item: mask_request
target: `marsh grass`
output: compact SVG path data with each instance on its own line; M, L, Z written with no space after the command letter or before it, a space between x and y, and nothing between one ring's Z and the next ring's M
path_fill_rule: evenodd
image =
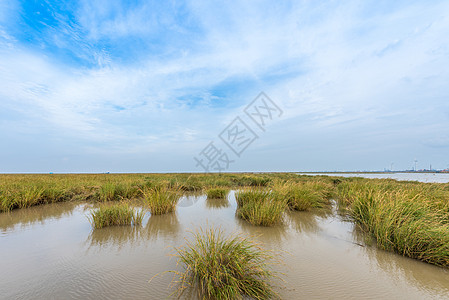
M0 212L63 201L75 201L104 202L143 198L153 210L152 214L164 213L174 211L180 195L185 191L204 190L216 188L233 189L243 189L236 196L238 203L237 216L253 224L268 226L281 222L283 210L287 207L294 210L310 210L327 205L327 199L337 196L340 213L346 213L374 238L381 248L442 266L448 266L449 248L448 230L449 218L449 184L437 184L356 178L299 175L292 173L268 173L262 174L240 173L238 174L5 174L0 174ZM207 202L217 206L218 199ZM254 190L246 194L246 188Z
M14 207L14 203L13 198L10 194L10 191L8 190L4 190L6 191L0 191L0 211L9 211L13 209Z
M206 191L207 197L209 199L226 199L229 190L222 188L211 188Z
M70 191L66 191L55 186L49 186L51 187L42 188L42 193L40 196L41 200L45 203L53 203L66 201L70 196L69 195Z
M152 215L159 215L173 212L175 209L181 195L180 191L176 189L170 189L165 186L160 185L150 189L142 190L143 198L145 205L148 206L150 211Z
M33 186L22 190L19 194L17 200L18 209L19 208L24 208L39 204L41 201L41 197L43 193L43 189L38 187Z
M261 226L272 226L282 222L284 212L287 207L287 203L285 197L280 197L275 193L265 190L251 189L249 190L240 191L236 193L237 207L237 215L243 219L254 225Z
M261 248L261 246L249 239L239 235L225 236L221 230L207 229L193 233L193 240L188 242L184 247L176 249L178 260L178 264L182 264L184 268L183 272L172 271L180 277L177 282L181 285L178 290L179 295L190 288L194 288L198 291L200 299L241 299L245 298L258 299L271 299L277 297L269 281L278 276L272 270L271 266L274 262L272 253Z
M109 206L103 206L96 210L92 211L89 217L89 220L92 225L94 229L97 229L109 226L126 225L132 225L137 226L142 224L142 221L145 214L145 210L136 211L126 203L120 203Z
M449 227L447 205L449 199L445 192L425 184L398 183L387 181L361 181L353 182L349 181L339 184L339 200L346 208L348 212L361 227L365 231L371 234L380 248L437 265L449 267Z
M196 176L191 175L186 178L182 178L174 177L163 183L168 187L168 188L180 191L189 192L191 192L200 191L204 189L204 187L208 185L208 181L207 178L199 178Z
M220 209L225 208L230 206L230 204L227 198L207 198L205 204L206 204L206 208L211 209Z
M272 179L267 176L246 175L242 175L240 176L235 176L231 179L233 183L237 186L260 187L264 187L268 186Z
M285 199L289 208L293 210L302 211L308 211L315 208L322 208L329 204L329 200L333 193L334 187L330 183L312 180L314 181L311 181L295 183L290 181L277 183L272 190L279 195L277 196Z
M106 183L100 187L97 193L97 197L100 201L104 202L111 201L119 201L127 199L132 199L140 196L140 192L139 187L132 184L118 183Z
M2 191L0 198L1 202L1 211L8 211L17 208L27 208L36 205L40 204L45 203L45 199L41 198L44 192L44 189L38 186L25 186L15 189Z
M228 189L238 187L262 187L267 186L274 180L299 180L304 177L288 173L263 174L253 174L247 173L245 174L0 174L0 212L37 205L65 201L89 201L98 202L120 201L143 197L141 191L164 185L169 189L180 192L193 191L199 191L211 188L221 187Z

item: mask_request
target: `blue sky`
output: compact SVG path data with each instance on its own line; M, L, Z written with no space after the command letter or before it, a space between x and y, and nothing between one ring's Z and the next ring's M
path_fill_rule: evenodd
M449 1L106 1L23 1L5 0L0 3L0 172L177 172L200 171L193 159L213 140L226 152L217 135L236 117L244 115L243 110L262 90L283 110L282 116L271 121L265 132L254 129L259 137L229 167L228 171L288 171L381 170L385 168L410 169L418 159L418 168L448 168L449 159Z

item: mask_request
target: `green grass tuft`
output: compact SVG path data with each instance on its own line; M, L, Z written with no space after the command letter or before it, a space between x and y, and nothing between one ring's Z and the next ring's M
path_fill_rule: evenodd
M91 212L89 219L94 229L97 229L109 226L124 225L141 225L145 213L142 209L142 211L135 212L133 208L124 203L121 203L110 206L103 206L98 209Z
M97 197L100 201L104 202L109 201L120 201L126 199L131 199L139 196L140 195L138 187L131 184L117 183L106 183L100 187L97 193Z
M244 191L236 192L237 208L237 215L243 219L254 225L263 226L272 226L282 222L283 214L287 206L286 199L282 197L279 197L274 193L270 191L260 190L248 190Z
M178 291L180 295L188 288L197 288L200 299L241 299L245 297L256 299L271 299L277 296L268 282L277 275L271 269L273 255L254 242L239 235L231 236L225 236L221 230L209 229L205 231L198 231L193 234L193 241L189 242L182 248L177 249L177 256L184 267L184 272L175 272L179 277L180 287Z
M144 203L148 206L150 211L152 215L159 215L169 213L174 211L180 197L180 192L176 189L170 189L165 186L157 186L153 188L147 189L142 191L144 199Z
M308 181L306 182L301 182L297 183L291 182L280 183L274 186L273 190L280 197L285 198L290 209L300 211L307 211L316 208L322 208L328 204L329 204L329 199L333 193L333 186L329 183L318 181Z
M207 197L207 198L212 199L226 199L226 197L229 191L227 189L221 188L213 188L206 191Z

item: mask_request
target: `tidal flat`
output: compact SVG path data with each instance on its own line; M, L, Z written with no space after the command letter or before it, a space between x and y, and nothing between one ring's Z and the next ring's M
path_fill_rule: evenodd
M0 298L11 299L17 298L158 299L167 297L177 290L173 274L165 271L183 271L183 264L177 264L176 251L192 240L192 233L199 229L218 228L226 235L239 234L256 242L264 250L279 254L279 262L270 267L279 276L267 279L275 294L283 299L331 298L335 299L382 298L412 299L435 298L449 298L449 280L447 243L448 231L449 184L326 176L304 176L291 173L242 174L128 174L66 175L0 175L0 190L2 210L0 214ZM239 214L240 205L235 195L249 193L266 195L272 201L284 206L277 222L254 224ZM89 215L102 207L124 203L136 213L143 213L141 223L95 229L89 221ZM144 195L161 188L174 191L179 196L174 210L163 214L152 214ZM223 189L228 192L221 198L207 197L206 192L211 189ZM187 299L198 297L198 289L192 288L181 296ZM258 214L259 205L246 206L245 215ZM253 202L266 200L249 199L244 201Z

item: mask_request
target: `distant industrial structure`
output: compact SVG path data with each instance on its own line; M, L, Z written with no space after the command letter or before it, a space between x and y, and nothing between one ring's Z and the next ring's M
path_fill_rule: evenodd
M417 164L418 160L415 158L413 161L413 165L411 169L403 170L393 170L394 161L390 165L390 169L386 169L386 167L383 172L391 172L398 173L411 172L430 173L449 173L449 164L447 169L436 169L432 168L432 164L430 164L428 169L419 169L417 168Z
M408 173L412 172L423 173L449 173L449 168L443 169L436 169L432 168L432 164L430 164L428 169L424 168L425 169L417 169L417 162L418 162L415 158L413 167L411 169L401 170L393 170L393 163L391 163L391 165L390 169L385 168L382 172L381 170L380 172L393 173ZM368 171L371 172L377 172L375 171Z

